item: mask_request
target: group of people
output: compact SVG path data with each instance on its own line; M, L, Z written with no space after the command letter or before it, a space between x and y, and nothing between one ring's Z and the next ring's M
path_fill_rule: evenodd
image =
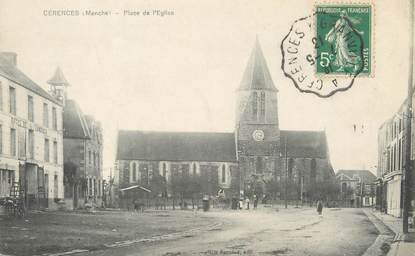
M244 202L245 204L245 209L248 210L250 209L250 202L251 202L249 198L250 197L246 197L244 201L242 198L239 201L239 209L244 209ZM253 208L256 209L258 205L259 200L258 196L254 195L253 198Z

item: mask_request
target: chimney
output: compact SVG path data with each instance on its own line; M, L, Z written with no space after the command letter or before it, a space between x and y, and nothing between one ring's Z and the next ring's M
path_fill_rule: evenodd
M17 54L13 52L1 52L0 55L1 57L5 58L8 62L14 66L18 65L17 64Z

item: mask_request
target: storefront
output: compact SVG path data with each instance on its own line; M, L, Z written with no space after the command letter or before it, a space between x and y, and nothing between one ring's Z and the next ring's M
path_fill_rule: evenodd
M20 184L22 187L22 191L24 191L24 195L25 203L28 209L42 209L48 207L48 175L44 173L44 168L32 163L26 163L22 162L19 167Z
M401 194L402 180L401 175L395 175L390 178L390 180L385 181L386 189L386 198L387 206L386 213L396 217L401 217L402 212L401 205L401 198L402 192Z
M0 169L0 198L10 196L10 192L12 188L14 180L15 175L15 171L14 170Z

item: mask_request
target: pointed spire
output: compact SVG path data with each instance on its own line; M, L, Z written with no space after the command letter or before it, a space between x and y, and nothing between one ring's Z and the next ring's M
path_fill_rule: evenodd
M256 90L254 89L260 90L262 89L267 90L278 91L273 82L264 56L259 42L258 35L256 35L255 45L252 51L240 85L239 90Z
M47 83L53 86L70 86L70 85L64 76L62 71L59 66L57 68L52 78L47 81Z

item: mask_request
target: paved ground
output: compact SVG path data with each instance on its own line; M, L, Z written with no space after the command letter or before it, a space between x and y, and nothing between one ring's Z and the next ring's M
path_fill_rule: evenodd
M203 213L202 215L211 217L219 220L223 220L226 224L221 227L204 232L184 236L175 240L142 242L125 247L93 251L78 255L159 255L167 256L178 255L322 255L332 256L339 255L362 255L366 250L376 239L378 232L361 209L325 209L323 216L318 216L314 209L282 209L277 212L273 210L244 211L232 212L233 211Z
M378 211L370 211L369 215L373 215L380 221L384 223L389 229L393 231L394 236L388 256L415 256L415 228L410 228L408 234L403 234L403 227L402 218L397 218L390 215L385 214Z
M0 254L19 255L31 255L69 251L75 249L80 249L97 250L105 248L104 244L112 244L117 241L134 240L142 239L155 236L159 236L168 234L173 235L191 229L210 226L215 223L215 218L204 215L199 215L195 216L191 211L175 211L159 212L151 211L139 214L130 212L126 212L104 211L105 212L88 213L66 212L51 212L30 214L26 219L17 219L0 216Z

